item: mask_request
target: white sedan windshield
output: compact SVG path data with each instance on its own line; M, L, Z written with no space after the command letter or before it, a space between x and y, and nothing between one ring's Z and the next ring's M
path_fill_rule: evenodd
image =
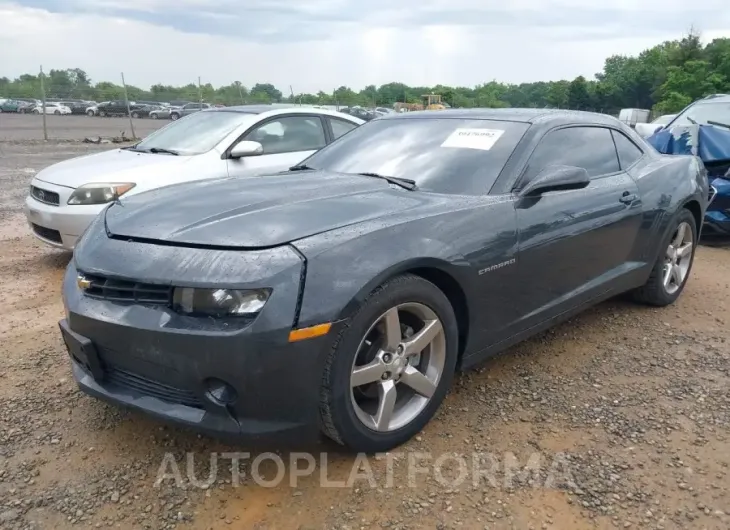
M253 123L256 115L238 112L218 111L200 111L175 121L145 138L145 139L135 146L135 150L146 151L162 150L171 151L181 155L194 155L208 152L239 126L248 122Z

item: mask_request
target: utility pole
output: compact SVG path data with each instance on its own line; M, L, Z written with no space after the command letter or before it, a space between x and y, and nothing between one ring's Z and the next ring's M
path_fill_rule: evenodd
M203 98L202 94L201 79L199 75L198 79L198 83L199 99L199 103L201 104L201 108L202 108Z
M134 129L133 120L131 114L130 104L126 85L123 72L121 74L121 78L123 86L125 100L129 118L131 131L133 140L136 140L136 135Z
M41 111L43 123L43 128L44 140L48 141L47 125L46 120L46 96L44 82L44 75L42 65L40 67L40 82L42 101L42 106Z
M241 104L245 104L244 97L243 97L241 85L240 81L236 81L237 89L238 87L239 95L241 100Z

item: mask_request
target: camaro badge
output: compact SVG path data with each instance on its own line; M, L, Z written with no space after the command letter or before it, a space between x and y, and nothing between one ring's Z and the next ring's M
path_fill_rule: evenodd
M85 277L81 275L80 275L78 276L77 277L77 286L82 290L87 290L91 285L91 281Z
M511 259L491 266L483 269L479 270L478 274L481 275L495 270L515 263L517 259L513 258Z

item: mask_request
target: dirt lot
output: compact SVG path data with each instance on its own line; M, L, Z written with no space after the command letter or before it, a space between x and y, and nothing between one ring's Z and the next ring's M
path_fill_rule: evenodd
M240 464L246 475L238 485L227 461L219 460L214 484L190 484L185 454L192 455L197 482L207 478L211 452L256 451L165 426L139 415L122 411L81 394L75 386L56 325L63 312L58 288L69 255L48 250L29 236L19 207L32 174L43 166L99 147L69 144L32 145L0 143L0 283L3 294L0 316L0 529L124 528L264 529L487 528L544 529L555 528L728 529L730 518L730 249L700 247L688 288L675 306L660 311L613 300L459 377L439 414L420 436L391 455L357 461L329 444L314 448L317 470L290 486L290 474L277 484L274 459L258 468L248 459ZM178 465L183 483L171 479L156 483L160 470L172 472ZM537 468L538 474L515 472L514 461ZM347 487L332 487L333 481L348 481L353 470L362 474ZM416 455L427 472L408 476ZM252 472L257 469L275 486L265 488ZM459 481L460 461L467 467L468 479ZM320 454L324 450L329 458L325 474ZM474 473L473 456L476 452L481 476ZM292 454L279 451L285 464Z
M49 139L62 140L80 140L87 137L110 137L123 136L132 137L130 123L128 118L109 118L89 117L84 115L64 116L48 115L47 120L47 127ZM3 112L0 116L0 142L27 140L43 140L43 124L41 115L9 114ZM170 122L168 120L134 119L135 135L141 138Z

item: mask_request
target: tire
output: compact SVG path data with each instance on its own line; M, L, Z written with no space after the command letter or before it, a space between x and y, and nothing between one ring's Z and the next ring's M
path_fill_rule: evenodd
M634 300L649 305L660 307L666 306L675 302L682 292L690 275L696 249L698 242L696 222L692 213L686 209L682 209L672 223L670 229L663 239L659 254L647 282L632 293ZM666 283L667 266L671 267L677 259L675 273L670 274L670 283ZM682 256L671 250L675 247L686 248L688 253ZM679 232L681 228L682 232L681 238Z
M360 306L336 339L325 363L320 394L320 409L321 429L326 436L354 451L369 453L387 451L411 439L428 423L442 402L450 386L455 371L458 354L458 328L453 308L444 293L432 283L420 277L408 274L391 279L373 291ZM400 324L413 327L413 337L417 336L425 322L429 322L436 334L429 339L428 348L411 358L399 353L403 350L394 343L408 344L401 334L402 325L390 345L384 344L386 315L392 315L394 310ZM396 395L408 402L409 408L396 403L390 421L378 423L375 415L369 416L365 409L377 410L384 395ZM367 364L376 370L364 385L358 387L352 380L356 369ZM427 392L420 396L409 386L418 382L427 383ZM429 377L423 377L423 371L427 366ZM420 372L417 379L412 377L414 370ZM441 325L440 331L434 322Z
M132 112L131 115L131 117L135 119L139 118L139 113L135 112Z
M59 115L62 113L58 110L56 110L55 112L54 110L54 115Z
M32 113L35 114L40 114L40 111L38 110L33 110Z
M95 114L94 111L88 111L86 112L87 116L92 117L94 117Z
M177 114L173 113L171 114L170 115L170 119L173 121L178 120L180 116Z
M0 110L0 114L3 113L3 109L1 107Z
M99 111L99 117L106 117L106 112L104 111Z
M151 119L155 120L159 119L157 114L150 114L149 116Z

